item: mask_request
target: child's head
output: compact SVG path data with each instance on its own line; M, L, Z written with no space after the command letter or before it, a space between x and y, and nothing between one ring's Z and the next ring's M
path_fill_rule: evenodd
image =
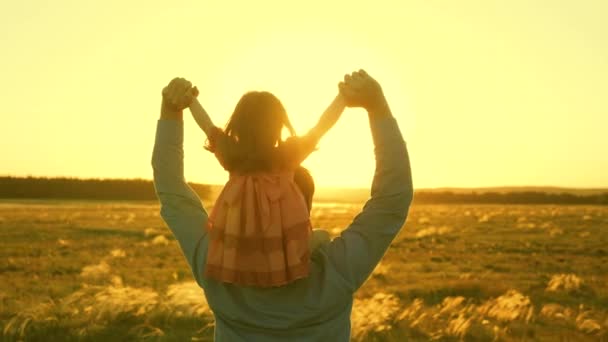
M228 151L224 151L226 155L225 167L232 171L267 171L271 166L275 148L281 140L281 134L284 126L288 129L293 136L295 133L288 119L285 109L279 99L269 92L252 91L243 95L237 104L225 128L225 133L236 142Z

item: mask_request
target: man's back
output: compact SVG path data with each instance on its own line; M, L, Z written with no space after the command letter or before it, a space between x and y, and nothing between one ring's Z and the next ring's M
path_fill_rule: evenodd
M344 281L335 276L336 272L329 270L328 243L314 250L311 256L311 273L307 278L298 280L286 286L270 288L240 287L202 278L201 286L205 289L208 302L216 317L216 341L284 341L288 339L292 341L348 341L350 334L350 316L352 305L352 295Z

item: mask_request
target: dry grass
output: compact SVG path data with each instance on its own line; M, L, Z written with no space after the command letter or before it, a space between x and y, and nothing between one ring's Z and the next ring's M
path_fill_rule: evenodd
M580 290L583 284L583 280L574 274L560 274L552 276L552 277L547 286L546 291L554 291L552 292L566 291L571 292Z
M556 340L593 341L608 339L608 208L588 206L522 206L426 205L413 207L405 228L372 275L357 294L352 313L354 341L503 340L552 341ZM3 340L142 340L210 340L213 332L213 319L201 290L193 280L177 244L159 217L157 203L133 202L84 202L37 201L29 203L0 202L0 232L3 243L0 255L0 324ZM312 213L314 225L336 234L349 223L360 208L361 204L321 204Z

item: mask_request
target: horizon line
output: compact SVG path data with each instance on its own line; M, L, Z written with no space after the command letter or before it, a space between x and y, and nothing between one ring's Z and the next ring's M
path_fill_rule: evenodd
M585 187L581 187L554 185L484 185L482 186L439 186L414 188L414 190L422 190L441 191L477 189L517 189L528 188L551 189L591 190L608 190L608 185L603 186ZM131 177L133 178L113 177L87 177L65 176L47 176L21 175L1 174L0 177L19 178L61 179L86 180L110 180L133 181L153 181L153 178ZM370 189L371 185L367 187L359 186L327 186L321 185L316 188L325 190L338 189L366 190ZM189 183L213 186L223 186L226 184L208 183L204 183L192 181L186 181Z

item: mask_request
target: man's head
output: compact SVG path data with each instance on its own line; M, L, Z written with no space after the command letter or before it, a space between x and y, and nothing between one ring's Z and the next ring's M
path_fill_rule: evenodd
M294 181L301 191L306 201L307 207L310 213L312 204L312 199L314 194L315 188L314 180L309 171L305 168L300 166L295 170L294 175Z

